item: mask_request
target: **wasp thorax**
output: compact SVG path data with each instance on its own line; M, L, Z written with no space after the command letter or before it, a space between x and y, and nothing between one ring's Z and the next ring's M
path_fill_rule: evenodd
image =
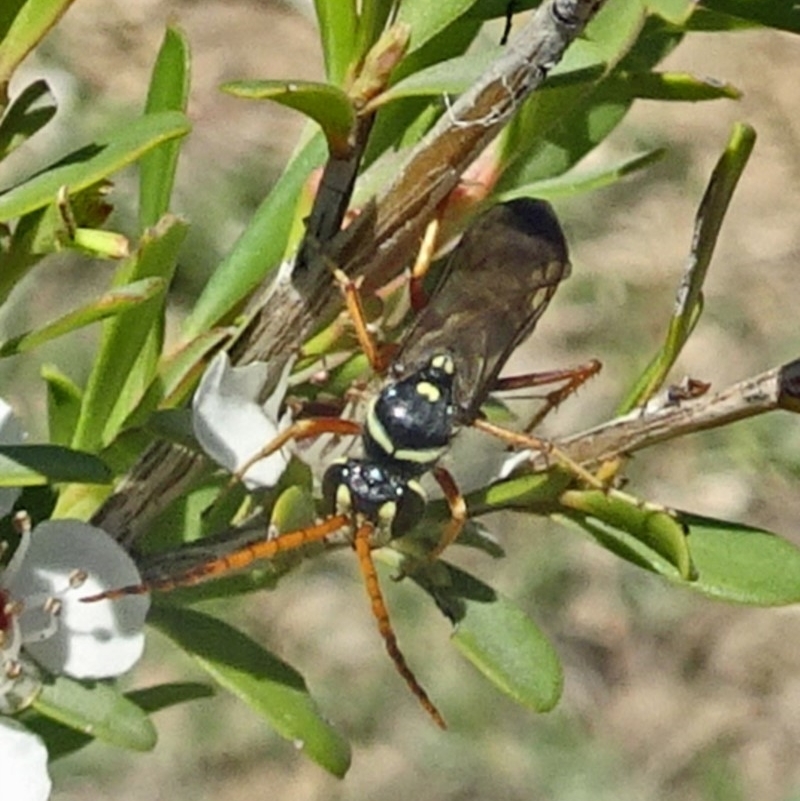
M402 464L399 468L413 474L423 472L444 453L454 433L455 419L453 396L454 364L449 354L436 354L418 370L384 387L368 410L364 440L367 456L372 459L389 459Z

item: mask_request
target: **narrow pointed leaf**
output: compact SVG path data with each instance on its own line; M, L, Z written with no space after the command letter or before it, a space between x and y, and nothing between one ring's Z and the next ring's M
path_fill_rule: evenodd
M160 278L142 280L118 289L109 291L93 302L73 311L53 322L37 330L16 336L0 344L0 358L6 357L29 351L47 342L98 321L124 312L163 292L166 283Z
M410 97L438 97L444 94L459 94L467 90L489 67L504 52L501 46L466 54L434 64L430 67L418 71L399 81L377 97L372 106L383 106L393 100ZM603 64L596 64L567 72L560 72L556 74L545 83L540 91L546 92L560 87L578 84L597 79L603 72Z
M98 682L89 687L74 680L61 676L46 684L34 703L35 710L44 715L85 734L89 734L107 743L137 751L149 751L155 746L157 738L155 728L146 713L116 690L112 685Z
M628 73L619 71L610 80L604 93L610 100L617 96L621 99L635 98L668 101L692 102L723 99L740 99L742 92L732 85L710 78L699 78L688 73L657 72Z
M159 340L158 354L163 333L163 298L154 297L140 306L135 313L120 315L104 323L100 349L85 391L82 410L72 445L83 450L96 451L115 437L124 421L139 402L154 376L157 364L157 356L145 347L153 331ZM187 231L187 224L168 214L156 227L148 229L135 253L120 269L116 280L121 283L152 278L169 281L177 263L178 251Z
M780 29L795 33L800 33L800 6L792 0L702 0L702 7L766 26Z
M473 6L477 4L478 0L451 0L447 2L430 2L430 0L404 0L399 7L398 22L408 24L412 33L410 47L411 52L417 50L467 13Z
M57 105L46 81L40 79L27 86L13 101L0 122L0 161L4 158L47 124L57 111Z
M158 371L140 402L125 421L125 428L145 425L152 412L158 408L169 409L180 405L188 399L205 368L207 357L231 335L227 329L218 328L196 338L186 345L161 358L158 367Z
M618 410L617 414L625 414L646 402L660 389L698 320L702 309L702 289L725 215L736 187L746 165L755 142L755 131L747 124L735 124L725 150L716 165L696 215L694 231L690 252L677 294L675 309L669 324L664 345L644 371Z
M249 99L267 99L301 112L319 124L326 138L331 154L345 156L349 149L349 138L354 126L356 117L352 102L346 93L334 85L315 82L304 81L247 80L227 83L222 86L222 90L234 96Z
M359 25L358 9L355 0L315 0L314 4L318 22L327 79L333 84L340 85L345 79L349 65L357 60L359 56L355 51L357 30ZM376 5L374 2L366 5Z
M667 151L662 148L657 148L642 154L638 155L607 166L588 171L571 170L553 178L523 185L499 194L498 200L505 201L520 197L533 197L550 200L573 196L612 185L633 173L646 168L660 160Z
M112 477L110 471L103 461L94 455L56 445L33 445L0 446L0 486L20 487L41 485L53 482L73 482L93 484L108 484Z
M13 2L4 0L0 5L0 85L7 84L16 68L30 51L34 48L71 5L74 0L29 0Z
M292 215L285 212L296 206L298 197L312 170L324 163L325 155L324 138L319 135L310 140L294 158L268 196L255 212L247 228L240 237L232 250L211 276L194 308L184 323L184 335L186 339L193 339L217 324L243 301L252 290L280 263L286 249L293 223Z
M82 391L73 381L56 367L52 365L43 365L41 375L47 386L48 429L51 443L57 445L68 446L72 439L77 421L79 416L82 399Z
M282 736L295 742L312 759L334 775L343 776L350 765L350 750L346 742L319 714L302 677L292 668L264 649L257 643L221 621L196 611L159 606L151 611L151 622L178 645L191 654L216 681L239 697L265 719Z
M191 129L185 116L178 112L163 112L144 116L129 123L95 142L75 151L35 176L0 195L0 222L7 221L54 203L60 187L67 186L71 195L95 184L136 161L144 154L166 141L185 135Z
M186 112L190 83L190 61L188 41L178 27L170 26L167 30L157 57L150 83L145 111L147 115L167 111ZM139 214L140 232L155 224L169 209L181 143L181 139L173 139L160 145L142 157L140 165Z

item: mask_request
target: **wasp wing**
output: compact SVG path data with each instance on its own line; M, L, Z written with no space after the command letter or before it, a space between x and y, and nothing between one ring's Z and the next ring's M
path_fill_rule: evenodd
M406 375L418 368L436 352L450 352L456 365L455 398L461 423L467 423L476 418L480 408L512 351L530 334L562 279L568 276L570 268L566 241L553 209L544 201L524 198L493 206L472 223L451 255L431 299L405 336L396 359L396 373Z

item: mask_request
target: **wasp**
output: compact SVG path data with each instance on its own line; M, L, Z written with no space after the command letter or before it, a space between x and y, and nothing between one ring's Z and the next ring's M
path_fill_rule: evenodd
M443 718L406 663L391 626L371 552L410 532L423 516L426 500L419 478L431 471L449 503L451 518L432 559L456 539L467 518L467 508L453 477L439 462L462 426L476 426L513 444L535 444L539 441L492 425L482 418L481 407L493 390L566 379L566 386L547 398L552 406L600 368L596 361L576 370L539 374L526 381L498 378L511 352L531 333L570 268L567 243L552 207L542 200L518 199L491 207L470 225L449 258L427 303L397 345L380 390L368 401L364 423L340 418L310 418L297 421L252 459L262 458L290 442L329 433L360 435L363 455L335 461L322 477L322 520L313 526L247 544L230 553L199 563L179 574L112 591L85 600L96 600L193 584L328 537L345 529L350 535L384 643L399 673L436 723L445 729ZM368 332L355 285L340 275L347 303L359 338L374 367L383 368L380 356Z

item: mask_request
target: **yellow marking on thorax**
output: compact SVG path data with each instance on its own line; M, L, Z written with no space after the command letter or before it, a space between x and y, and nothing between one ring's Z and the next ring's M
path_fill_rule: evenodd
M438 387L426 381L421 381L416 386L416 392L426 398L429 402L434 403L438 402L441 397L441 393Z

